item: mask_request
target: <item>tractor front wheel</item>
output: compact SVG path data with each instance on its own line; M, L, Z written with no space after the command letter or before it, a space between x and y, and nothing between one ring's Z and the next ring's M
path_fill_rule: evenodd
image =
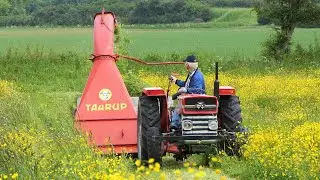
M240 105L240 101L238 96L221 96L220 101L220 107L222 123L222 128L227 130L227 131L235 134L230 134L228 138L221 145L220 143L221 148L219 149L223 149L228 155L234 155L241 156L241 154L240 149L241 145L238 141L237 136L235 133L240 133L245 132L246 129L242 127L241 122L242 124L242 118Z
M138 111L138 158L143 161L149 160L150 158L154 158L156 162L161 162L161 142L155 138L153 137L155 136L159 136L160 134L160 111L158 98L156 97L141 96L140 98L139 96Z

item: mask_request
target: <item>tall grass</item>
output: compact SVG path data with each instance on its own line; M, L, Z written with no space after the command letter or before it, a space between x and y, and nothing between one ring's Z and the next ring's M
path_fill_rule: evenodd
M47 52L37 48L26 48L25 51L14 49L9 49L4 55L0 56L0 62L1 68L0 75L1 79L5 79L14 82L24 90L22 91L33 92L81 92L86 82L92 63L85 55L73 52L58 53L53 51ZM283 68L288 69L297 70L314 69L319 68L319 61L318 57L320 54L319 45L315 44L304 50L301 46L297 46L295 51L281 63L270 60L263 57L253 58L238 55L234 55L229 57L221 57L205 52L197 52L196 54L200 62L199 65L202 72L207 73L214 73L214 62L219 62L220 72L228 72L236 74L268 74ZM135 74L141 72L152 72L156 74L169 75L172 71L181 74L185 74L185 70L183 65L175 65L151 66L140 64L136 62L121 59L118 62L118 67L132 94L139 94L139 89L143 86L138 83L132 83L135 78ZM187 54L183 53L151 53L141 58L147 61L158 62L183 60Z

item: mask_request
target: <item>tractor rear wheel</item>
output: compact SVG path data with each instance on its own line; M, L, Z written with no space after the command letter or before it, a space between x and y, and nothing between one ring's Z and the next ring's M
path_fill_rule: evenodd
M242 118L240 105L240 101L238 96L221 96L220 101L220 107L222 123L222 128L227 130L229 132L240 133L245 132L245 128L243 128L241 124L242 122ZM240 150L241 144L237 141L237 137L236 134L230 134L228 138L224 142L220 144L220 149L222 149L229 155L234 155L241 156L241 154Z
M154 136L159 136L160 134L160 120L159 103L158 98L154 97L142 96L140 98L139 96L138 111L138 147L138 158L143 161L147 160L151 158L154 158L156 162L161 162L161 143L160 141L155 139Z
M161 142L153 137L156 136L160 136L160 128L152 127L148 130L148 137L147 141L148 147L148 156L149 160L151 158L155 159L155 162L160 162L162 161L161 156Z

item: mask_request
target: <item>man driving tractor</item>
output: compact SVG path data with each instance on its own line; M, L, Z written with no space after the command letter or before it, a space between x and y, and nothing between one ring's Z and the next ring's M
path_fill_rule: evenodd
M169 77L169 81L170 79L172 83L174 83L180 87L178 91L179 93L198 94L205 94L205 84L204 77L202 73L198 68L198 62L195 56L191 55L192 56L186 56L188 57L184 60L185 64L185 68L187 69L188 73L187 77L185 81L181 80L179 80L175 77L172 75ZM181 124L181 116L179 112L178 111L179 107L178 107L173 111L172 116L172 118L170 126L171 131L172 129L176 130L180 128Z

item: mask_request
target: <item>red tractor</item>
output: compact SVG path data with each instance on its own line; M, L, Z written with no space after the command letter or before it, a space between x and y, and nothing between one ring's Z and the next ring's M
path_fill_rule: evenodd
M181 114L181 129L174 131L169 131L169 123L171 119L171 114L174 107L168 107L168 95L160 88L145 88L142 94L139 98L138 109L138 158L141 160L147 160L153 157L157 162L161 162L161 158L166 152L173 153L176 160L182 160L186 158L187 154L202 153L209 152L214 144L219 149L225 150L228 155L239 155L239 145L236 141L236 133L246 131L241 125L242 119L239 97L235 95L235 89L228 86L223 86L219 87L218 74L218 63L216 63L216 79L214 83L214 96L194 94L181 94L177 93L172 96L173 101L177 98L179 110Z

